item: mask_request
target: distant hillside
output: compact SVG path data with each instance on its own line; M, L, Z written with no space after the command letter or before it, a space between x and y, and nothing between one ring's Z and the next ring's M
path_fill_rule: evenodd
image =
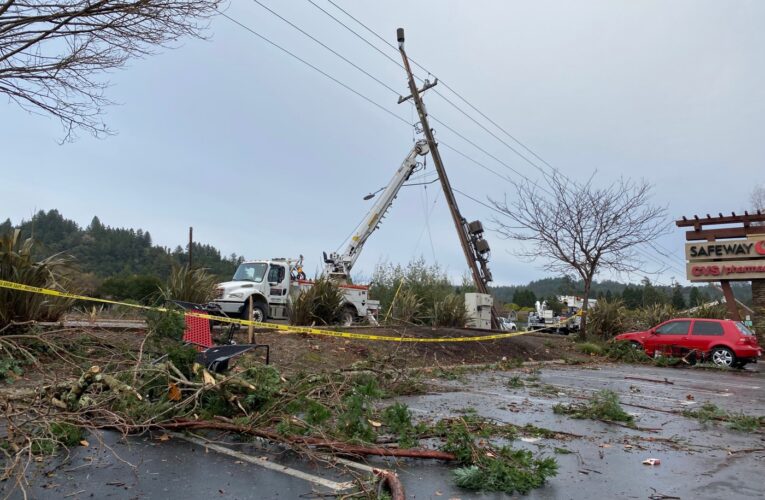
M56 210L40 211L29 220L15 225L8 219L0 225L0 233L4 233L13 228L21 229L23 239L31 236L42 245L38 250L40 257L62 252L75 258L75 267L85 275L90 275L96 287L103 279L119 276L149 275L164 279L169 275L173 263L182 264L188 262L188 250L178 246L174 249L153 245L150 233L139 229L114 228L104 224L95 216L86 228L81 228L76 222L66 219ZM236 255L225 257L213 246L196 243L192 247L194 265L207 268L222 279L229 279L242 258Z
M627 284L609 280L597 281L593 284L591 294L593 298L604 297L621 297L629 307L640 307L644 302L655 303L672 303L674 297L678 292L684 303L689 306L700 300L715 300L722 297L722 293L712 286L679 286L675 287L652 284L645 278L640 284ZM493 287L491 291L495 299L503 303L512 303L515 293L520 290L529 290L539 299L560 295L583 295L583 281L564 278L545 278L531 282L527 285ZM751 288L748 283L733 284L735 296L747 305L751 305Z

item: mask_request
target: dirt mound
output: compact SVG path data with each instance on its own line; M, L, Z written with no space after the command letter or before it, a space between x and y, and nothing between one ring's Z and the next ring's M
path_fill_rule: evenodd
M563 336L534 333L500 340L464 342L422 343L356 340L272 331L257 333L257 342L271 345L271 361L282 369L314 371L314 370L348 368L359 362L372 360L391 361L401 367L424 367L438 365L489 363L513 359L538 361L577 357L573 340ZM437 338L483 336L491 333L475 330L446 328L414 327L398 328L376 327L372 328L350 328L345 331L386 336L402 336L420 338ZM241 332L236 340L244 341Z

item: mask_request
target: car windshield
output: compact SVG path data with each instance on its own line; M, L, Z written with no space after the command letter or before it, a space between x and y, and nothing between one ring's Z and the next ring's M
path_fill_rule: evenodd
M740 322L736 322L736 325L741 334L745 335L746 336L753 336L754 334L744 323Z
M268 265L265 263L243 263L238 267L233 279L235 281L252 281L258 283L263 281Z

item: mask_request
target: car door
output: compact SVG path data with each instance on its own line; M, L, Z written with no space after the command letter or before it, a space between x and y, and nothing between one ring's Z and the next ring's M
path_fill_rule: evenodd
M660 325L655 329L655 333L646 338L647 350L654 353L658 352L666 356L680 354L677 352L677 346L681 346L683 343L682 337L687 337L690 330L691 320L671 320Z
M694 321L691 331L691 333L686 342L689 348L698 350L703 353L708 352L711 348L720 338L724 336L724 328L722 323L718 321L698 319Z

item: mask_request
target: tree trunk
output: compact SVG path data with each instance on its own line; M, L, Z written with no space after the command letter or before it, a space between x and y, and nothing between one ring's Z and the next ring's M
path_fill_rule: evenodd
M753 316L753 324L758 341L761 346L765 346L765 279L753 279L751 286L752 290Z
M587 322L588 306L590 290L591 286L592 278L584 279L584 292L582 309L581 326L581 330L579 335L582 340L587 339L587 328L586 330Z

